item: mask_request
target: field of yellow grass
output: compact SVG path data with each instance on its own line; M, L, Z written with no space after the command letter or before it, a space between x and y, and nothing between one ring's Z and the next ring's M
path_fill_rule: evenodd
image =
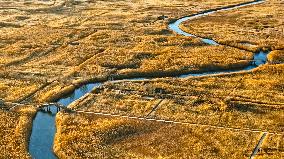
M48 88L34 93L32 100L41 101L57 98L57 94L62 94L63 89L74 81L79 79L92 78L100 76L106 78L113 74L121 74L128 77L141 75L160 76L179 74L185 72L244 67L252 57L252 53L241 51L227 47L206 46L197 39L177 37L167 28L168 21L207 9L244 2L245 0L222 1L204 0L198 2L181 0L175 1L148 0L127 1L75 1L71 0L41 1L34 0L29 2L16 1L16 2L0 1L1 10L0 27L0 49L1 53L0 68L1 79L5 81L12 78L19 80L26 79L39 79ZM159 18L164 15L169 18ZM11 98L3 96L1 98Z
M17 102L27 97L44 85L45 84L39 83L37 82L39 81L32 81L24 79L6 79L0 78L0 98L5 99L5 101Z
M54 148L57 155L61 158L67 158L71 156L74 158L247 158L252 151L259 137L259 133L241 132L236 132L228 130L222 130L203 127L193 127L185 125L180 125L161 123L149 121L144 121L116 118L111 118L93 115L71 114L66 115L60 112L57 117L56 122L58 126L56 136Z
M213 46L204 44L200 38L184 37L176 34L168 29L168 24L178 18L206 10L244 2L248 0L202 0L196 1L174 0L128 0L116 1L110 0L96 1L54 0L12 1L0 0L0 100L17 102L24 101L32 104L54 101L70 93L83 83L105 81L110 77L120 78L141 77L158 77L173 76L191 72L202 72L242 68L248 65L253 58L253 53L259 49L274 50L268 56L268 63L252 71L231 74L181 79L173 78L162 78L153 80L130 82L105 83L102 87L96 89L71 105L71 109L179 121L199 124L239 128L259 129L265 131L283 133L284 97L283 32L283 3L278 0L269 0L262 4L225 12L221 12L182 24L184 30L202 37L209 37L225 45ZM57 130L54 149L59 158L189 158L246 158L250 155L260 136L256 133L196 126L180 125L89 115L62 112L57 115L56 122ZM27 145L32 119L36 110L28 106L9 111L0 109L0 158L28 158ZM262 158L276 158L283 156L283 137L269 135L257 157Z
M224 11L200 18L192 20L182 24L182 28L187 31L194 34L204 37L209 37L221 43L253 51L255 51L260 48L263 49L284 49L284 23L283 19L284 11L284 5L282 1L276 0L266 0L264 3L234 10L230 11Z
M199 125L215 125L230 128L247 129L283 133L282 121L284 116L283 74L283 64L277 65L265 65L251 72L238 73L227 75L221 75L202 77L193 77L186 79L161 79L146 81L107 83L102 87L94 90L82 99L77 101L70 106L73 109L141 117L145 117L195 123ZM251 153L260 137L258 132L254 137L247 137L247 131L231 132L225 129L214 129L207 126L187 127L168 124L161 124L153 122L155 126L149 121L138 121L127 119L106 118L95 115L85 115L84 114L60 114L57 118L57 126L59 131L56 135L55 152L60 157L72 156L79 158L85 155L100 157L157 158L161 157L176 158L186 158L185 156L209 158L228 158L228 153L233 155L229 158L247 158ZM268 135L256 158L278 158L283 156L283 135ZM249 147L231 150L230 146L236 144L237 141L242 141L237 145L245 145L250 142ZM212 143L219 143L217 147L213 144L202 145L205 138ZM208 151L199 151L196 145L200 146ZM199 140L193 143L196 134ZM239 133L244 136L234 137ZM138 124L145 122L145 126ZM143 132L149 129L150 132ZM161 127L156 125L166 125ZM189 143L184 141L192 141Z
M16 110L10 111L2 110L0 107L0 125L1 129L0 134L1 138L0 139L0 158L16 158L21 159L26 158L30 158L30 156L27 151L28 147L28 142L32 125L32 120L36 110L31 106L24 106L26 107L17 108Z
M276 159L283 158L284 156L284 138L283 134L282 136L273 135L269 135L265 140L265 141L261 147L260 153L255 157L258 159L267 159L265 158Z
M284 64L278 65L265 65L251 72L247 72L225 75L201 77L194 77L186 79L162 79L147 81L109 83L107 83L103 87L95 89L92 93L88 94L85 98L72 104L71 107L75 109L99 112L105 112L117 114L140 116L146 116L155 106L161 98L163 101L151 116L155 118L189 122L194 123L217 125L232 127L258 129L269 131L283 132L282 122L284 118L284 103L283 86ZM162 90L161 94L158 90Z

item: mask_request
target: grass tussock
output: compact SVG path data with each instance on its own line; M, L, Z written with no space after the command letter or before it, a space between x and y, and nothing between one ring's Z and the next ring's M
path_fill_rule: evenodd
M279 64L284 63L284 50L277 50L270 52L267 57L269 63L274 64Z

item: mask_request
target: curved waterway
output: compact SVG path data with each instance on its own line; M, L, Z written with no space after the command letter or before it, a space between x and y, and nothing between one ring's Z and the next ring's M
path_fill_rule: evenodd
M55 159L57 158L53 151L53 146L54 138L56 131L55 122L55 118L57 111L56 106L50 106L48 111L46 107L46 110L38 111L33 121L32 132L30 137L29 146L29 152L34 159ZM258 4L264 2L264 0L255 0L257 1L248 2L236 5L226 6L228 7L219 8L201 12L196 14L179 19L173 23L169 24L169 28L178 34L185 36L198 37L198 36L185 32L178 27L182 22L215 13L215 12L229 10L251 5ZM220 74L236 72L253 69L261 65L266 63L267 56L268 52L261 51L254 54L254 58L252 63L248 66L242 69L238 70L216 71L200 73L191 73L178 76L178 78L185 78L191 76L202 76ZM59 100L58 103L63 104L61 105L67 106L76 100L80 98L95 88L100 86L104 83L94 83L92 84L88 84L84 85L77 89L70 95ZM201 38L204 43L211 45L219 45L217 42L211 39ZM147 78L134 78L132 79L124 79L127 80L144 80Z
M57 108L54 106L49 106L50 110L48 112L46 107L44 111L38 111L33 121L32 131L29 143L29 152L33 159L55 159L57 158L53 152L53 148L54 136L56 131L55 122L55 116L57 112ZM87 84L75 90L73 93L66 97L59 100L58 103L62 104L62 105L66 106L88 93L93 89L101 85L101 83L97 83L93 84Z

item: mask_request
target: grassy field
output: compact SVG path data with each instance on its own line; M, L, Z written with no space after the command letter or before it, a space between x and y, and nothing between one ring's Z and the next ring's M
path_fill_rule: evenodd
M284 156L284 140L283 135L281 136L269 135L265 140L264 144L262 145L260 153L255 157L258 159L262 159L269 158L274 159L283 158Z
M283 133L282 123L284 115L283 105L284 101L283 88L283 64L277 65L265 65L251 72L245 72L226 75L199 77L193 77L185 79L161 79L146 81L107 83L102 87L94 90L83 98L70 105L71 108L85 111L109 113L132 116L171 120L198 124L200 126L179 126L168 124L161 124L153 122L155 126L151 125L149 121L142 122L128 119L107 118L96 115L70 114L60 114L57 118L58 129L55 146L56 154L62 158L73 156L77 158L89 156L103 157L142 158L184 158L189 155L193 158L228 158L231 153L230 158L247 158L251 153L260 137L260 133L254 133L253 137L247 137L248 133L244 131L233 131L225 129L218 129L203 125L210 125L223 126L229 128L238 128ZM282 146L283 142L283 135L268 135L256 158L278 158L283 156ZM241 145L237 150L229 147L236 144ZM203 139L213 143L204 145ZM188 143L178 139L185 139L191 143ZM156 128L158 124L166 126ZM111 135L110 140L105 136ZM197 135L199 140L194 142ZM145 122L146 126L139 124ZM143 132L149 129L150 132ZM115 140L112 135L116 136Z
M203 43L200 38L185 37L177 35L168 29L168 24L178 18L205 10L243 2L247 0L205 0L193 1L177 0L173 1L167 0L76 1L72 0L38 1L12 1L0 0L0 99L6 101L19 102L24 100L32 104L53 101L71 92L83 83L105 81L111 76L117 78L128 77L159 77L179 75L183 73L242 68L248 65L253 57L253 52L261 48L274 50L268 56L268 63L252 71L226 75L186 78L188 79L163 78L147 81L106 83L70 106L74 109L136 116L229 127L258 129L274 132L283 132L284 100L284 84L283 45L283 3L276 0L268 0L264 4L218 13L185 23L181 27L188 32L213 39L224 45L210 46ZM68 114L59 113L56 120L57 131L54 148L57 155L61 158L79 158L83 157L108 158L185 158L189 156L193 158L247 158L251 153L259 138L259 133L253 133L206 127L196 127L130 120L72 113ZM0 136L1 158L29 158L27 151L27 144L34 108L25 107L15 110L0 110ZM283 138L269 135L258 158L283 157ZM240 50L233 47L245 49Z
M155 106L159 99L163 99L163 101L152 115L153 118L167 119L195 123L217 125L221 125L231 127L258 129L272 131L283 132L282 124L284 113L284 99L282 83L284 82L283 73L284 64L278 65L265 65L251 72L238 73L227 75L212 76L183 79L161 79L150 81L126 82L108 83L89 94L85 98L74 103L70 106L76 109L100 112L110 112L116 114L143 116L147 115ZM158 92L162 89L162 93Z
M213 69L221 69L241 67L245 66L252 57L252 53L241 51L227 47L206 46L197 39L178 37L167 29L168 22L183 16L207 9L244 2L244 0L223 1L203 0L198 2L181 0L175 1L139 1L75 1L71 0L39 1L17 2L0 1L1 6L0 31L0 49L1 55L0 68L1 79L7 81L14 77L18 80L27 79L40 79L41 84L47 84L46 90L36 92L31 100L40 101L55 99L62 90L76 80L101 76L106 78L112 74L121 74L130 77L138 74L152 76L162 76L185 72ZM10 98L3 95L1 99ZM158 18L163 15L169 18ZM14 87L8 87L12 92ZM157 61L162 62L158 66Z
M209 37L221 43L242 48L249 50L254 51L260 48L269 49L284 49L284 34L283 19L284 11L284 6L283 2L276 0L266 0L264 3L234 10L229 12L225 11L220 12L207 16L189 21L183 24L182 23L182 28L187 31L194 34L199 35L203 37Z
M0 125L1 129L0 134L1 138L0 139L0 158L16 158L20 159L25 158L31 158L27 151L28 147L28 142L32 124L32 120L36 110L31 106L24 106L26 107L17 108L17 109L13 111L9 111L3 110L0 108Z
M61 158L67 158L71 156L74 158L156 158L247 158L253 149L259 137L259 133L248 133L199 127L193 127L184 125L168 124L148 121L144 121L116 118L111 118L93 115L71 114L66 115L61 113L57 117L56 122L58 126L54 148L57 155Z

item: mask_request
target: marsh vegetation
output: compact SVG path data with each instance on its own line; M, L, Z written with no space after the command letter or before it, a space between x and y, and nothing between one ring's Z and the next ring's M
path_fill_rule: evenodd
M0 1L0 98L5 102L23 102L32 105L58 100L83 84L93 82L105 82L102 86L95 89L70 105L71 109L93 112L99 112L155 119L163 119L196 124L195 126L173 124L115 117L106 117L92 114L60 112L56 118L57 130L54 149L59 158L195 158L247 158L251 153L259 138L260 132L235 131L227 128L234 128L265 131L283 134L284 106L284 82L283 25L283 2L275 0L268 0L262 4L228 11L224 11L183 23L180 27L184 30L202 37L212 38L222 45L209 45L204 43L201 38L180 36L168 29L168 24L179 18L206 10L244 2L246 0L208 0L192 1L178 0L174 1L166 0L139 0L131 1L127 0L117 1L110 0L96 1L64 0L46 1ZM27 145L32 119L36 110L34 106L19 107L0 109L0 136L4 136L0 140L0 158L28 158ZM253 70L235 73L178 79L173 77L186 73L198 73L223 70L241 69L251 64L255 52L260 50L273 50L268 56L268 63ZM283 135L268 135L257 158L278 158L283 156ZM135 78L133 77L162 77L158 79L139 81L124 81L106 82L109 79ZM223 126L225 129L216 129L210 126Z

